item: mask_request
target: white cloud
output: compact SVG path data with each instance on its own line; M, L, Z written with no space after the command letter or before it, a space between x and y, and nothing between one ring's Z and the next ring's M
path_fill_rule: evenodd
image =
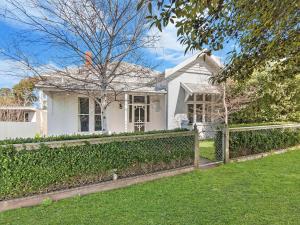
M27 67L21 62L15 60L9 59L1 59L0 57L0 88L7 87L11 88L13 85L17 84L20 80L25 78L30 77L33 75L33 70L31 70ZM55 71L61 68L57 66L57 65L51 62L49 62L49 63L36 67L33 69L39 73L41 73L51 71ZM75 66L74 65L71 65L67 68L71 68Z
M27 76L27 74L25 70L24 71L24 66L20 62L8 59L0 59L0 88L5 87L11 87L15 84L16 84L23 78Z
M22 27L26 26L25 23L24 24L25 21L29 22L30 22L27 16L20 12L20 10L18 9L8 1L6 0L0 0L0 19L8 24L17 27L23 26ZM15 0L14 3L15 4L19 7L20 7L28 13L28 15L35 17L40 17L44 16L44 12L43 12L32 4L32 1L24 0ZM10 19L13 18L17 18L18 20L14 19ZM24 22L23 22L17 21L19 20L24 21Z
M185 50L185 46L181 45L178 40L177 35L177 30L173 24L169 24L168 26L164 28L162 32L158 32L156 28L152 28L149 32L150 37L152 35L159 36L159 40L153 48L149 48L150 53L156 55L157 59L167 61L173 64L177 64L181 62L192 55L191 51L190 53L189 51L185 56L184 52Z

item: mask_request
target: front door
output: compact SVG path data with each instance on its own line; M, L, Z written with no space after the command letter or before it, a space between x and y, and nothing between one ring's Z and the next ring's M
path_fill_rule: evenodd
M145 106L139 105L135 105L134 108L134 131L145 131Z

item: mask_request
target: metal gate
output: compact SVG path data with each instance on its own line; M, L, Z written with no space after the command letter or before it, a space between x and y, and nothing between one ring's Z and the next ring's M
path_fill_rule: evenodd
M224 128L215 126L209 125L201 125L200 129L197 125L197 127L199 138L199 147L200 165L203 166L211 164L216 164L225 162L224 161L224 146L223 129Z

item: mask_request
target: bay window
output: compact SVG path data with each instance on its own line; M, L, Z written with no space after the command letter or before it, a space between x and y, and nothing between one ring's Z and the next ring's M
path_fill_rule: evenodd
M196 123L207 122L212 122L212 114L211 116L212 110L212 101L213 97L212 94L193 94L188 97L187 102L187 116L190 124Z

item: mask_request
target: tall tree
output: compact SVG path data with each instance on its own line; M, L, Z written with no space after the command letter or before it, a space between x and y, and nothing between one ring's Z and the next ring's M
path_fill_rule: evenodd
M273 69L273 73L281 73L284 71L293 77L299 70L299 45L300 41L299 28L299 1L295 0L268 0L264 1L240 0L213 0L209 1L205 0L140 0L139 7L147 4L149 11L148 17L156 27L161 30L170 23L175 24L178 37L181 43L186 46L186 50L197 50L207 46L212 50L222 50L227 42L235 46L229 53L227 62L223 71L216 77L219 82L224 81L229 77L236 78L242 80L250 76L254 70L263 69L270 63L276 63Z
M0 91L0 106L31 106L37 99L36 93L35 90L35 84L37 81L37 79L31 78L26 78L21 80L20 80L18 84L14 85L12 89L8 88L1 88Z
M31 105L37 100L37 96L34 89L35 89L35 85L37 81L37 79L33 78L25 78L27 79L22 79L19 83L13 86L13 92L15 99L16 102L20 105L27 106Z
M2 10L2 17L6 20L13 21L23 27L22 34L15 36L17 40L7 48L3 54L23 63L32 75L40 78L44 86L48 85L64 91L83 94L94 99L100 105L102 126L105 130L106 108L112 101L121 101L120 96L124 91L133 90L152 83L155 79L150 69L151 65L142 50L154 41L153 37L148 37L145 16L145 7L136 10L137 4L135 0L32 0L25 1L14 0L5 0L6 8ZM41 65L41 57L33 57L33 49L27 48L32 45L37 46L44 50L55 49L55 53L49 52L47 58L56 65ZM134 86L128 81L131 76L139 86ZM46 75L40 72L47 70Z
M259 122L295 121L300 122L300 73L294 77L290 77L286 78L285 73L280 76L272 73L270 68L261 72L255 71L251 76L250 80L243 82L239 82L241 87L238 92L240 93L245 91L247 87L251 87L257 91L252 94L252 98L256 101L252 101L240 110L230 115L230 121L236 123Z

